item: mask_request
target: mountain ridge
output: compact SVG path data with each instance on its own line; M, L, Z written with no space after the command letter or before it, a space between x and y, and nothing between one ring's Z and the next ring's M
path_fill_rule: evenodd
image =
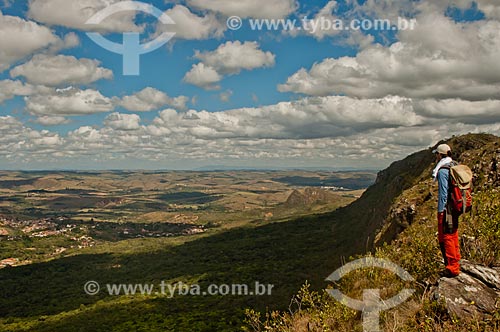
M488 134L469 134L440 141L434 146L412 154L402 160L394 162L387 168L378 173L375 183L367 189L359 199L347 206L332 213L341 215L340 219L347 219L342 214L346 215L348 219L354 219L358 221L358 232L362 234L361 238L366 239L365 248L369 250L375 246L391 241L403 230L418 206L426 202L432 203L435 199L434 192L438 188L432 188L431 173L435 163L435 157L431 152L438 144L447 143L453 148L453 156L456 161L469 165L475 174L474 183L476 190L489 186L500 185L500 177L495 175L495 181L491 182L489 178L485 178L483 174L497 174L497 162L500 161L500 156L493 157L488 168L481 156L488 154L494 155L496 150L500 148L500 137ZM408 191L413 193L410 195L402 195ZM413 191L417 191L416 195Z
M435 213L433 209L434 197L427 186L434 158L429 148L392 164L387 170L379 172L376 183L365 192L361 198L347 207L328 213L298 218L283 222L257 223L252 226L228 230L217 235L200 237L191 241L182 241L177 245L167 245L158 240L153 243L140 240L131 240L94 252L89 249L83 254L34 265L0 270L0 293L5 294L0 300L0 324L6 331L69 332L129 331L132 327L152 331L234 331L240 329L244 316L244 308L263 310L270 308L286 309L292 296L307 279L315 289L323 289L326 285L324 279L351 256L377 250L387 242L396 241L399 234L413 224L433 227ZM229 298L225 297L127 298L105 296L89 297L83 293L82 286L89 280L97 280L103 284L116 282L141 283L162 280L191 280L204 285L222 283L242 283L258 280L262 283L274 284L276 289L272 297ZM467 162L478 172L477 188L486 188L496 185L498 178L497 173L490 174L493 162L482 163L481 154L496 150L500 138L489 135L473 135L449 139L457 154L457 159ZM423 260L422 267L434 261L434 257L418 256L419 252L411 252L410 259L418 258ZM416 266L409 271L416 276L427 273ZM426 239L425 248L435 249L428 244L436 241L434 237ZM414 212L404 208L415 204ZM411 221L403 219L409 214L413 216ZM416 243L410 247L420 248ZM401 245L408 245L405 239Z
M436 144L447 143L452 147L455 160L471 167L474 173L473 209L471 214L462 215L459 228L463 270L458 278L440 278L439 273L444 267L437 241L436 229L437 188L430 176L435 163L431 148L418 152L392 164L389 168L379 173L375 184L366 191L361 199L335 213L358 217L357 234L369 233L374 237L365 243L366 254L391 261L402 268L415 278L416 282L405 286L388 271L371 269L361 270L344 278L335 286L354 298L360 298L364 289L378 288L394 296L403 286L417 289L416 295L400 306L382 314L383 330L420 331L497 331L500 327L500 312L497 305L500 292L498 281L500 268L500 173L498 169L500 158L500 137L486 134L469 134L441 141ZM317 292L307 282L293 299L288 311L268 313L265 317L251 310L247 313L248 331L294 332L299 331L362 331L359 313L334 300L324 292ZM378 211L365 210L384 192L393 194L382 198L381 206L386 208ZM355 227L343 218L336 227ZM357 245L358 252L362 244Z

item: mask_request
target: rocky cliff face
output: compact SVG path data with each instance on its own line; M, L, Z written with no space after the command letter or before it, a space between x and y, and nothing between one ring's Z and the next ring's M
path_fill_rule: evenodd
M360 199L348 206L335 211L331 219L343 221L334 226L339 234L352 233L359 237L360 241L356 244L352 244L354 250L358 252L364 252L384 243L390 243L405 229L415 221L429 220L435 218L437 188L431 177L431 172L435 164L435 157L431 152L433 148L415 153L400 161L395 162L386 169L378 173L375 184L368 188ZM455 161L469 165L475 173L474 185L476 191L500 186L500 174L497 166L500 161L500 138L493 135L483 134L470 134L453 138L445 142L452 147ZM297 195L294 199L302 200Z
M336 217L341 220L347 220L351 223L337 226L348 228L353 234L357 234L363 240L361 245L357 250L364 251L371 248L379 241L378 235L387 224L392 224L396 225L399 223L411 222L413 212L410 207L414 202L410 202L401 204L398 199L406 189L407 190L423 179L423 174L429 169L431 164L434 159L430 151L425 150L415 153L400 161L395 162L388 168L378 173L375 184L368 188L362 196L362 197L349 206L337 211ZM392 229L385 229L383 239L388 242L396 236L401 227L397 226ZM401 207L401 213L396 213L397 206ZM395 219L390 217L395 214L398 214ZM403 214L407 216L404 219Z
M387 331L498 331L500 299L500 268L492 267L500 264L500 231L500 199L498 162L500 158L500 137L480 134L456 137L447 141L452 147L455 154L454 159L473 168L476 204L475 217L469 216L467 221L475 221L461 227L463 256L484 264L462 261L462 274L455 278L438 278L439 271L444 269L437 241L436 228L437 187L430 177L435 163L431 148L415 153L400 161L394 163L387 169L379 173L375 184L368 189L360 199L348 206L321 217L330 221L332 225L332 237L340 235L335 243L338 248L350 248L355 255L374 249L374 256L387 259L402 267L415 278L416 295L404 305L385 315ZM336 309L330 298L320 299L309 307L312 296L306 292L308 306L306 310L300 310L288 317L284 314L282 319L267 325L280 327L269 331L276 331L283 326L299 326L301 331L323 330L326 326L333 330L351 331L360 319L346 317L345 311ZM346 290L358 295L376 282L376 288L391 290L397 283L391 278L385 280L371 271L360 271L342 284ZM444 314L442 303L452 319ZM478 232L469 232L476 226L483 226L475 228ZM294 195L297 200L301 199L299 195ZM317 254L323 259L328 256ZM382 247L385 242L390 244Z
M408 157L414 159L419 155L423 155L419 160L423 163L412 170L403 170L403 167L413 167L409 162L404 165L393 164L388 170L381 172L376 182L385 183L385 188L389 187L388 192L395 192L390 205L383 216L378 216L378 220L373 220L374 225L379 225L372 245L379 245L393 240L403 230L417 220L426 220L434 217L435 213L437 197L437 184L432 182L431 173L434 163L434 157L429 149ZM475 135L471 134L450 139L446 143L452 147L455 161L468 165L474 172L474 193L500 187L500 171L497 166L500 161L500 138L492 135ZM401 188L399 194L394 188ZM390 180L390 174L396 179Z
M493 313L497 311L500 304L500 268L488 267L463 260L461 264L462 272L457 278L440 278L433 287L432 298L442 301L451 317L462 319L489 319ZM427 164L414 172L404 172L398 174L397 178L406 178L401 182L410 184L403 188L399 195L394 195L392 203L386 212L383 220L379 220L380 227L376 232L373 244L376 246L396 239L401 232L415 222L426 223L435 223L437 192L437 186L430 177L431 171L434 166L434 160L429 161L423 160ZM500 185L500 172L498 165L500 158L500 138L490 135L466 135L459 137L453 138L446 142L451 146L454 152L454 159L461 163L468 165L474 171L474 193L499 191ZM469 250L468 246L475 245L463 233L461 241L463 250ZM378 182L391 183L385 173L381 176ZM431 151L425 151L429 156ZM394 187L394 180L390 185Z
M437 184L432 181L431 172L435 164L435 158L432 154L432 148L411 155L403 160L394 163L387 169L379 173L375 184L368 189L360 199L338 212L344 215L342 220L351 220L351 224L342 226L351 228L355 234L364 234L363 239L369 239L365 244L367 250L397 239L399 234L414 223L430 224L435 222L437 203ZM459 277L451 279L445 278L440 279L435 286L434 297L443 301L450 315L461 318L486 317L495 311L500 302L500 280L499 269L494 269L464 261L463 272ZM474 192L497 190L500 186L500 171L497 166L500 161L500 138L492 135L474 134L451 138L447 143L452 147L455 160L471 167L474 173Z

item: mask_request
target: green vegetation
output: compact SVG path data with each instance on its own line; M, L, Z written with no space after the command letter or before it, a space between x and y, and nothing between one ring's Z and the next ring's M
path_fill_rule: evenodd
M415 278L416 282L409 287L391 273L376 269L355 271L343 278L336 287L352 298L362 298L362 289L379 288L383 290L382 299L396 295L402 288L415 288L417 291L411 299L401 306L383 313L381 323L384 331L450 331L463 332L498 331L500 327L500 310L489 320L482 319L467 321L449 317L441 303L429 299L429 286L434 284L442 267L441 258L435 235L435 219L423 220L412 225L402 232L395 243L375 249L374 255L379 258L385 258L401 266ZM279 332L314 331L362 331L359 313L337 302L324 291L312 291L307 282L293 299L290 311L270 311L264 315L254 310L247 310L246 331L272 331ZM461 221L461 233L472 240L462 244L462 254L463 258L488 266L500 266L500 254L498 248L500 244L500 195L498 191L491 190L474 196L476 207L474 216L466 215Z
M480 193L474 197L477 203L477 207L472 216L466 216L462 223L464 238L464 245L465 255L472 261L479 262L487 266L496 266L500 265L500 192L493 190Z
M0 287L3 297L0 302L3 318L0 323L6 331L83 331L108 331L119 330L109 327L127 322L145 330L190 331L238 331L244 317L244 308L251 307L263 310L269 305L283 307L306 278L317 284L322 284L323 276L327 275L337 266L341 259L338 248L344 248L343 241L352 242L353 238L337 239L331 235L332 222L330 218L313 216L287 222L239 228L211 235L204 234L194 238L186 237L183 242L171 243L165 239L140 239L108 245L106 249L88 248L76 255L44 263L0 270ZM89 280L95 280L103 285L107 283L159 283L162 279L168 282L179 281L188 282L194 280L204 287L213 284L252 284L256 281L274 285L272 296L228 296L224 297L206 296L196 297L178 296L171 299L156 296L116 297L103 294L93 297L86 295L83 291L83 285ZM158 322L150 317L161 317L162 321ZM124 306L129 300L134 304Z
M213 195L211 195L200 192L192 191L194 192L176 192L163 194L157 197L158 199L163 200L170 203L179 204L204 204L218 200L220 197Z
M341 197L341 193L327 190L329 195L323 195L326 199L319 201L312 200L306 204L290 207L285 204L290 193L295 190L303 191L303 189L272 181L273 176L290 174L347 177L351 174L356 177L356 173L306 172L258 172L111 172L0 172L0 204L0 253L0 259L15 258L23 264L57 258L66 255L74 248L104 244L108 241L118 241L129 238L188 236L211 229L224 230L253 223L287 220L292 217L334 210L353 201L358 191L349 192L352 197Z
M429 176L433 161L430 151L422 151L392 165L378 175L377 182L363 193L361 198L348 206L331 211L353 199L339 194L336 201L314 207L304 206L286 209L284 204L291 188L270 179L284 177L272 172L253 173L251 179L239 179L237 172L171 175L176 181L165 182L161 191L169 194L177 182L185 178L198 183L218 183L217 191L209 192L192 184L176 191L200 192L212 195L224 195L221 199L204 205L207 209L194 210L190 213L177 211L142 211L141 218L156 225L178 214L180 220L195 214L206 224L214 222L205 232L188 236L126 239L116 242L104 241L93 247L67 250L66 256L34 264L0 270L0 327L2 331L64 332L83 331L239 331L361 331L360 314L334 301L321 290L328 286L324 279L347 260L368 251L375 256L389 259L407 270L418 281L411 285L418 293L403 305L383 314L382 321L387 331L498 331L500 314L485 322L465 322L449 318L441 304L428 299L429 286L437 280L441 264L435 233L435 194ZM463 242L463 257L489 265L498 265L499 217L498 173L491 173L492 163L480 164L498 149L499 139L491 136L471 135L451 141L462 161L470 165L478 176L473 215L463 217L461 231L469 242ZM82 288L88 280L96 280L104 290L106 284L183 283L196 283L205 288L212 284L252 284L256 281L274 285L272 296L176 296L170 298L156 294L111 296L104 291L95 296L86 295ZM364 288L384 288L383 299L409 287L387 271L372 269L352 272L335 285L351 297L359 298ZM134 201L147 202L149 193L158 196L159 181L148 181L144 175L126 182L129 188L149 188L135 193ZM110 173L109 177L134 176ZM289 176L314 177L306 174L293 174ZM265 215L270 212L274 214L266 222ZM108 206L98 211L115 211ZM291 218L288 213L298 213L298 217ZM238 215L246 219L238 221Z
M287 172L227 172L183 174L89 174L36 174L36 185L10 189L0 188L4 196L20 198L6 203L7 218L3 225L10 235L0 237L3 258L14 257L35 263L0 270L0 326L2 331L128 331L132 330L163 331L238 331L243 323L245 307L254 307L263 310L270 304L281 307L310 275L315 275L314 282L321 285L323 277L342 260L338 250L354 239L332 237L333 220L327 211L349 204L361 191L344 198L341 193L315 188L315 192L322 193L321 200L308 199L306 203L291 207L285 204L292 191L307 193L304 189L274 182L270 178ZM195 283L205 288L212 284L273 284L274 288L271 296L178 296L171 298L155 294L130 296L112 296L103 291L97 297L84 294L83 287L88 280L96 280L102 285L114 283L158 285L161 281ZM33 207L37 209L40 220L24 220ZM49 230L60 233L39 238L32 234ZM204 229L202 233L178 235L193 229ZM316 262L325 260L323 254L329 257L322 266ZM79 243L70 237L84 238ZM51 209L60 205L59 212ZM55 253L62 247L68 250Z
M385 220L385 224L379 230L375 243L379 245L372 250L372 255L392 261L410 273L417 280L409 286L389 272L377 269L360 270L349 274L334 286L350 297L362 299L362 289L375 288L383 290L382 299L396 295L402 288L413 288L417 291L406 303L382 314L381 323L384 331L454 331L461 332L498 331L500 327L500 310L493 314L490 319L477 319L467 320L449 316L442 303L432 299L430 295L431 287L439 278L439 272L443 269L442 260L436 237L436 219L434 190L428 176L430 167L420 174L416 173L414 178L404 177L409 183L414 183L394 198L392 207ZM458 159L474 168L476 175L473 213L461 217L460 226L462 258L487 266L500 266L500 194L498 187L500 179L496 166L497 161L500 157L500 139L488 135L470 135L453 139L452 143L456 148ZM281 332L312 331L362 331L360 313L352 310L337 302L324 291L314 291L307 282L293 298L289 311L275 310L262 312L254 309L247 310L245 330L254 332L267 331ZM395 236L393 241L382 241Z

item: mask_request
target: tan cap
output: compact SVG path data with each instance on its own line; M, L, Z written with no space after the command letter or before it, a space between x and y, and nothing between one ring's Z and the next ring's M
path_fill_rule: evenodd
M448 152L452 150L451 149L449 145L445 144L441 144L437 146L438 147L431 152L434 153L438 153L443 155L447 155Z

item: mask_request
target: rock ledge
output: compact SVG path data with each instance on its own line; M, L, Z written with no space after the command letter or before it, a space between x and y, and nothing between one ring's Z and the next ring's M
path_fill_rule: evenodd
M450 315L461 319L478 318L486 318L495 312L500 304L500 268L489 268L485 266L474 264L468 261L461 260L461 274L454 278L440 278L434 290L433 295L434 299L443 301Z

